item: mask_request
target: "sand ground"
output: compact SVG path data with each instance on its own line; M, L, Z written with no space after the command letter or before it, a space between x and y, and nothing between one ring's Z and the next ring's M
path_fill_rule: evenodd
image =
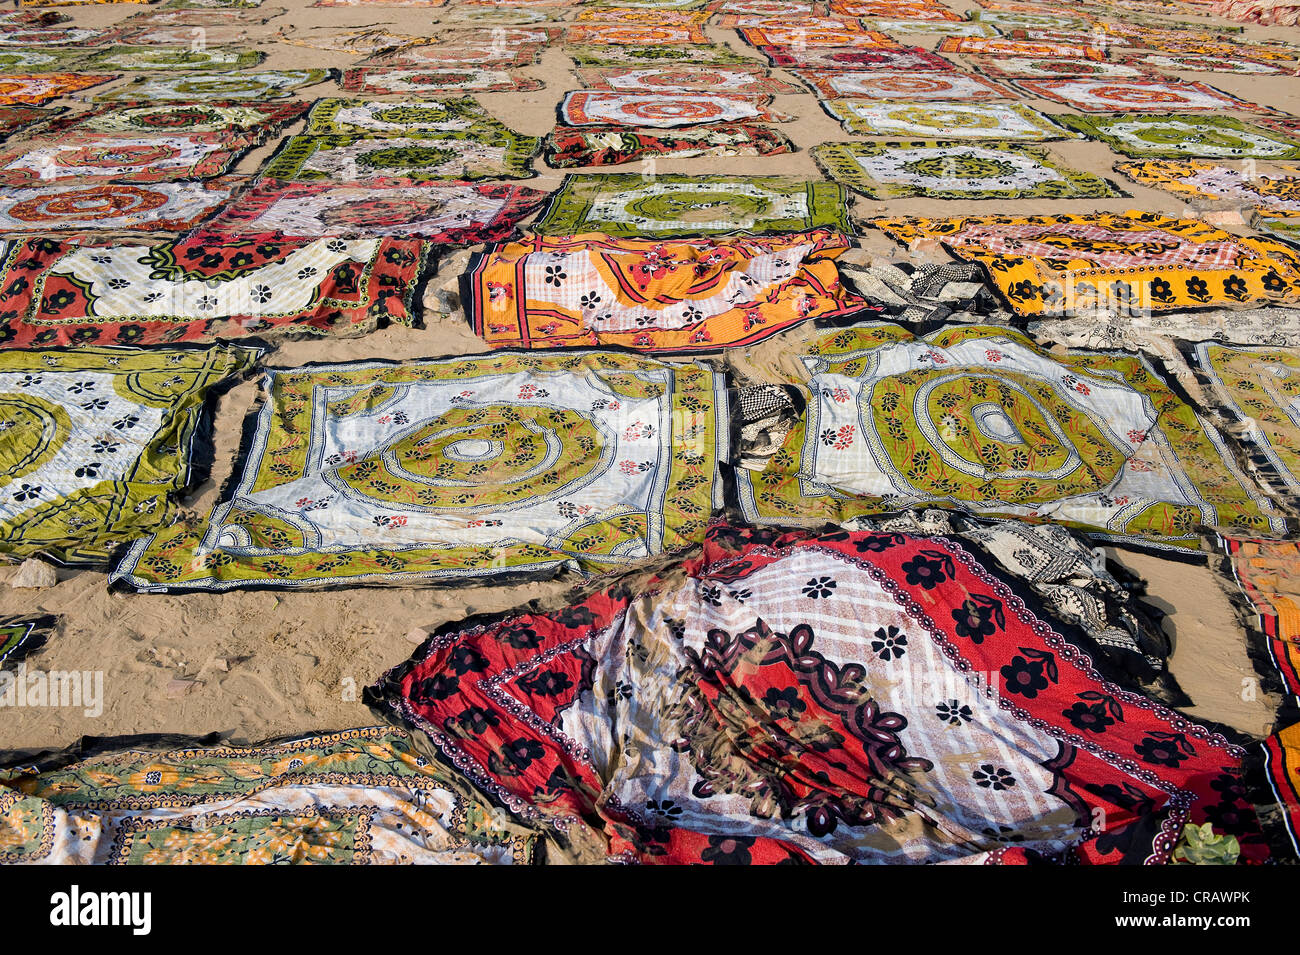
M47 612L63 616L60 631L27 666L44 670L91 670L104 672L104 712L94 718L75 708L12 709L0 715L0 749L64 747L83 735L230 732L245 740L371 724L377 719L360 701L361 689L414 650L407 634L473 613L505 610L537 597L560 596L568 583L446 589L352 589L307 593L263 592L176 596L110 594L104 574L61 570L57 587L20 591L7 586L17 566L0 564L0 614ZM1241 625L1219 579L1208 569L1125 550L1118 559L1148 581L1151 601L1165 611L1176 643L1171 670L1195 702L1188 714L1261 735L1271 726L1276 702L1257 691ZM247 43L269 53L260 69L349 66L364 57L278 42L274 34L287 25L302 39L328 28L380 26L391 31L433 37L445 30L474 24L436 22L441 10L430 7L312 7L304 0L266 0L263 12L286 6L287 14L250 29ZM1089 212L1139 208L1179 214L1185 206L1177 197L1126 181L1110 168L1120 157L1101 143L1065 140L1048 145L1073 167L1105 175L1131 195L1131 199L962 202L937 200L855 201L852 210L858 220L886 214ZM360 338L284 341L266 360L277 366L378 357L393 359L473 353L486 350L460 317L428 315L425 329L390 328ZM854 139L823 111L812 92L775 97L773 107L796 117L780 127L800 149L789 155L750 158L659 160L660 173L786 175L822 179L807 149L822 142ZM541 135L552 129L563 92L579 87L570 62L558 45L546 49L538 65L524 70L546 82L539 92L479 95L488 110L522 134ZM196 513L206 514L231 469L243 419L255 399L257 385L250 381L224 395L216 418L217 454L211 478L188 503ZM1300 77L1188 74L1183 76L1291 113L1300 113ZM157 6L118 3L64 8L79 25L104 26ZM710 39L761 62L733 31L708 26ZM883 257L898 256L902 250L864 227L863 247ZM275 139L243 159L237 172L253 175L279 140ZM534 188L554 190L563 177L537 160ZM431 286L453 279L464 259L448 256ZM302 92L305 99L342 95L333 81ZM1068 106L1026 98L1025 103L1046 113L1069 112ZM933 48L937 36L893 34L902 41ZM1277 36L1269 28L1247 27L1244 39ZM636 164L583 171L637 172ZM574 9L555 10L572 20ZM775 74L797 83L787 71Z

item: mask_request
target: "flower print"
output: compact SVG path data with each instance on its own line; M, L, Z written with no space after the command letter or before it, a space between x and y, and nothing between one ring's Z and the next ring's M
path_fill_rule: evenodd
M1176 768L1185 760L1195 754L1195 750L1182 733L1150 732L1139 744L1134 747L1134 751L1146 762Z
M830 597L837 584L830 576L819 576L808 580L802 589L803 594L812 599L821 599Z
M872 648L884 661L901 658L906 653L907 638L894 625L887 628L878 628L871 643Z
M978 786L996 791L1002 791L1013 787L1017 784L1014 777L1007 769L986 763L981 765L979 769L972 774L972 778Z
M717 865L749 865L752 861L751 849L755 841L754 837L719 835L709 835L707 847L702 850L700 856L701 861Z
M941 721L957 726L970 722L973 716L973 712L969 706L961 703L959 700L953 699L936 704L936 714Z

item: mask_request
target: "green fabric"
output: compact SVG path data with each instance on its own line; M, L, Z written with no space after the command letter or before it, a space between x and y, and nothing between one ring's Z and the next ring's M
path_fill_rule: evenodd
M1069 128L1106 143L1118 152L1135 158L1300 159L1300 141L1233 117L1191 114L1145 114L1089 115L1061 114L1052 118Z
M104 564L116 547L164 524L176 515L173 496L187 485L206 395L214 387L251 369L261 353L257 348L222 346L201 349L102 347L85 346L68 349L0 350L0 423L5 439L0 446L0 553L21 557L43 553L67 563Z
M1027 198L1119 198L1126 194L1102 177L1068 167L1055 158L1048 149L1032 145L935 141L891 141L883 142L826 143L813 148L814 159L830 177L867 196L876 199L918 197L954 199Z
M794 232L825 226L850 232L844 188L832 183L779 177L658 175L650 178L634 174L585 175L569 175L533 230L543 234L573 234L592 231L614 236L667 235L679 236L737 232Z

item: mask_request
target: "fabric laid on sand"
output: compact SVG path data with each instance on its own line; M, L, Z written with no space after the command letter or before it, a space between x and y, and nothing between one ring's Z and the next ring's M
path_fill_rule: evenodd
M373 706L423 731L476 786L526 820L549 828L579 859L665 863L1162 863L1168 859L1184 826L1214 819L1238 838L1246 859L1265 862L1270 852L1240 785L1245 749L1225 736L1127 688L1081 631L1053 620L1043 604L976 550L950 539L884 532L785 534L722 526L711 530L703 555L639 591L625 585L593 594L558 612L513 614L445 626L367 694ZM1091 827L1099 810L1108 822L1101 833Z
M220 134L237 135L251 143L259 143L302 115L307 109L307 103L250 102L246 103L123 104L101 105L91 110L56 120L49 128L51 133L71 132L81 135L104 134Z
M1283 533L1288 525L1277 505L1240 470L1223 437L1140 355L1076 351L1061 355L1047 352L1013 329L959 325L919 338L897 325L869 324L829 333L812 345L802 362L810 375L806 415L763 471L736 473L742 512L751 523L812 526L914 506L953 506L973 513L1059 523L1103 537L1162 547L1198 549L1200 526L1235 527L1258 533Z
M1291 848L1300 856L1300 724L1287 727L1273 734L1261 744L1269 784L1275 796L1283 824L1289 837Z
M618 65L663 67L681 64L688 67L740 64L754 65L754 61L735 53L725 46L704 43L695 45L677 46L634 44L603 45L596 43L565 44L565 51L580 67Z
M421 69L397 69L355 68L345 71L342 83L343 88L349 92L384 95L436 96L449 93L520 91L536 90L542 87L542 82L512 70L482 67L430 68Z
M907 141L881 142L826 143L812 148L814 158L827 175L867 196L880 199L916 196L953 199L1030 198L1109 198L1124 195L1103 177L1066 167L1045 148L1019 144Z
M177 49L146 46L119 46L96 51L87 56L82 66L89 69L112 70L142 70L159 71L182 70L246 70L256 66L264 59L266 54L260 51L243 51L232 49L207 49L196 51L183 46ZM186 34L192 33L192 28L184 28Z
M919 103L842 99L824 101L825 109L851 133L872 136L941 136L952 139L989 139L1009 141L1035 141L1076 138L1074 134L1054 124L1041 114L1019 103Z
M744 27L739 30L741 37L752 46L758 48L774 46L815 47L887 48L895 46L895 42L889 37L877 31L868 31L855 24L851 27L830 26L818 28L789 23L787 18L774 18L774 25L763 27Z
M1152 77L1150 72L1134 66L1107 60L1103 61L1056 57L999 57L981 57L973 64L979 72L992 77L1007 79L1036 78L1050 78L1070 76L1116 79L1139 79Z
M370 238L360 240L289 238L279 234L228 235L198 232L184 238L147 245L83 244L73 240L27 239L11 243L0 270L0 344L7 348L67 344L152 344L216 337L242 337L276 331L305 334L357 334L371 329L381 320L414 324L413 294L433 247L419 240Z
M528 66L535 63L540 52L537 46L512 46L500 44L487 43L477 45L445 46L440 44L407 46L369 58L359 64L358 69L365 72L368 85L382 83L382 73L396 69L408 75L430 70L435 71L425 83L434 82L440 84L459 82L453 77L442 76L440 71L483 71L510 73L513 77L512 68Z
M1300 216L1278 217L1257 214L1252 219L1251 223L1254 228L1261 232L1300 247Z
M918 102L935 100L965 102L1014 98L1014 93L994 82L972 74L954 71L917 73L890 69L886 70L857 70L841 72L800 70L796 74L818 93L828 98L848 98Z
M701 540L718 494L717 466L726 451L729 430L723 377L698 364L669 365L619 352L578 351L559 354L506 353L400 363L361 362L268 371L265 388L269 396L255 416L234 490L202 526L172 528L132 545L111 580L143 591L227 590L246 586L305 587L514 581L555 576L565 571L598 572L626 567L653 555L679 550Z
M41 649L58 626L59 618L53 615L42 615L25 617L0 617L0 670L11 670L19 661Z
M636 174L568 175L559 189L552 194L545 214L529 227L538 234L567 235L596 232L612 236L685 236L715 233L767 232L794 232L823 227L850 232L845 189L833 183L781 177L730 176L722 175L694 176L662 174L649 178Z
M0 351L0 405L4 406L5 435L0 476L0 552L15 558L43 554L69 564L104 565L117 546L175 518L173 496L204 477L207 440L205 402L212 389L229 384L255 366L260 349L220 345L205 349L142 349L81 346L71 350Z
M193 73L174 76L149 76L136 78L128 85L94 97L100 102L150 103L208 101L222 103L286 98L303 88L321 84L332 76L329 69L292 70L227 73Z
M233 234L281 232L289 236L418 237L440 245L467 245L504 240L513 233L518 222L538 208L548 194L511 183L428 183L379 178L356 181L286 182L263 178L206 227L214 231Z
M772 76L770 72L761 68L732 66L701 67L588 67L577 70L579 82L588 89L641 93L709 92L751 96L801 93L800 87Z
M657 157L736 156L756 156L793 152L792 144L784 135L769 127L743 124L717 124L691 128L668 130L615 127L558 127L546 137L545 156L547 164L554 168L615 165Z
M1300 542L1221 536L1219 541L1227 556L1223 570L1239 587L1251 611L1256 617L1263 645L1255 655L1258 668L1267 678L1280 684L1279 688L1293 708L1300 703L1300 582Z
M1283 159L1300 159L1300 138L1228 116L1185 114L1151 115L1129 113L1089 116L1066 114L1057 115L1055 119L1069 128L1106 143L1120 153L1134 158Z
M956 68L953 63L921 47L886 47L880 48L818 47L799 44L762 46L759 50L773 67L794 68L808 70L829 70L844 71L885 69L903 72L952 71Z
M21 131L36 124L53 120L64 110L60 108L41 108L25 106L8 105L0 107L0 135L8 136Z
M79 230L184 231L196 226L228 201L245 180L233 178L203 182L163 182L148 184L107 183L66 185L52 184L22 189L0 189L0 234L57 230Z
M637 94L598 91L569 91L560 107L560 122L573 126L610 125L634 127L668 128L715 123L756 122L785 122L793 118L768 108L765 97L749 97L719 94L659 93Z
M36 763L0 771L0 862L32 864L180 865L391 864L531 864L537 838L505 820L449 770L421 756L407 733L385 727L368 727L323 735L239 746L208 737L143 736L86 740L62 754L41 757Z
M0 187L37 187L61 180L134 182L141 183L180 179L206 179L226 174L251 144L237 134L103 135L81 135L71 133L48 139L33 139L0 148Z
M983 264L998 290L1018 315L1049 315L1100 308L1167 310L1210 307L1246 307L1259 304L1300 305L1300 250L1274 240L1238 236L1195 219L1179 219L1152 212L1131 211L1090 215L977 216L936 219L878 219L871 223L904 245L919 240L939 241L956 256Z
M1204 72L1230 74L1263 75L1275 75L1287 72L1283 65L1276 63L1269 63L1237 57L1223 57L1200 54L1174 54L1154 52L1143 52L1123 56L1123 62L1141 68L1159 71L1182 72Z
M398 102L331 98L316 100L307 118L306 135L333 135L418 137L430 133L454 133L502 126L472 97L462 97Z
M1191 703L1165 667L1173 647L1155 612L1138 599L1143 587L1140 581L1112 576L1103 558L1081 538L1058 524L1028 524L1014 520L983 521L954 511L925 510L851 521L845 526L854 531L949 537L991 559L996 566L1032 590L1057 620L1081 628L1093 644L1086 651L1127 683L1141 685L1142 692L1168 705L1187 705Z
M66 94L90 88L117 79L119 75L113 74L60 73L43 73L39 74L7 74L0 77L0 105L39 105Z
M75 69L85 58L86 54L84 50L74 50L55 47L49 47L42 49L24 49L0 48L0 71L26 73L56 73Z
M376 177L396 177L417 180L470 180L508 178L517 179L531 177L530 161L541 145L537 138L520 136L506 129L484 130L476 129L461 132L425 133L418 137L337 135L319 136L296 135L287 139L261 172L264 177L291 180L352 180Z
M1207 341L1188 348L1198 375L1222 410L1227 424L1252 450L1252 455L1265 481L1283 492L1300 497L1300 351L1279 348L1236 346Z
M692 351L755 343L808 319L844 317L869 308L869 303L842 286L834 260L848 248L848 238L833 231L822 229L801 233L710 239L615 238L599 234L564 236L528 236L496 246L473 261L464 281L469 285L462 297L474 330L492 347L544 348L579 345L616 345L657 352Z
M1102 60L1106 59L1105 51L1091 44L1026 40L1000 37L987 38L983 37L944 37L937 48L937 52L976 57L1054 57Z
M705 44L709 41L700 25L672 26L595 24L584 24L567 27L564 44L604 46L632 46L636 47Z
M1137 183L1163 189L1190 200L1231 201L1244 203L1263 212L1283 215L1300 214L1300 167L1290 166L1279 169L1279 174L1257 169L1251 175L1239 169L1205 161L1187 160L1147 160L1117 163L1114 168Z
M1123 110L1153 112L1184 111L1234 111L1267 112L1267 110L1200 83L1155 79L1125 79L1105 80L1076 77L1064 77L1052 79L1019 79L1015 84L1031 95L1045 98L1083 111L1109 113Z

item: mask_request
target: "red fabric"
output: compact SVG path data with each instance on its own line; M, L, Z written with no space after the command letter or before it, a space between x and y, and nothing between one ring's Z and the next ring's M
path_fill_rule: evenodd
M1087 864L1167 861L1185 822L1213 822L1241 840L1243 861L1260 861L1268 855L1240 778L1245 751L1212 730L1103 679L1077 644L1036 616L1012 587L947 539L861 532L787 533L715 526L700 557L684 565L687 575L732 589L757 569L809 548L862 566L920 620L933 622L911 638L936 640L961 671L1002 674L1001 718L1053 736L1061 745L1052 793L1077 812L1080 841L1067 861ZM598 662L590 653L595 642L635 597L616 586L555 614L531 613L439 634L377 689L391 707L434 739L449 760L481 788L519 813L564 828L582 821L606 837L609 856L654 863L806 862L807 854L781 840L688 831L661 819L648 826L601 794L602 780L589 760L556 732L559 714L591 687ZM726 729L756 763L781 766L778 799L806 810L808 832L840 822L860 827L907 811L876 788L890 771L925 770L924 754L908 752L897 733L901 718L840 689L861 679L862 667L833 665L807 651L812 631L766 640L761 621L754 631L734 637L711 631L702 653L689 652L702 720L723 696L752 701L753 722ZM826 736L793 743L765 700L815 711ZM993 852L986 861L1007 864L1037 861L1033 853L1014 846ZM917 698L912 718L934 703ZM1105 821L1100 834L1086 832L1099 816ZM709 797L708 781L695 786L694 795ZM760 659L752 647L769 648Z

